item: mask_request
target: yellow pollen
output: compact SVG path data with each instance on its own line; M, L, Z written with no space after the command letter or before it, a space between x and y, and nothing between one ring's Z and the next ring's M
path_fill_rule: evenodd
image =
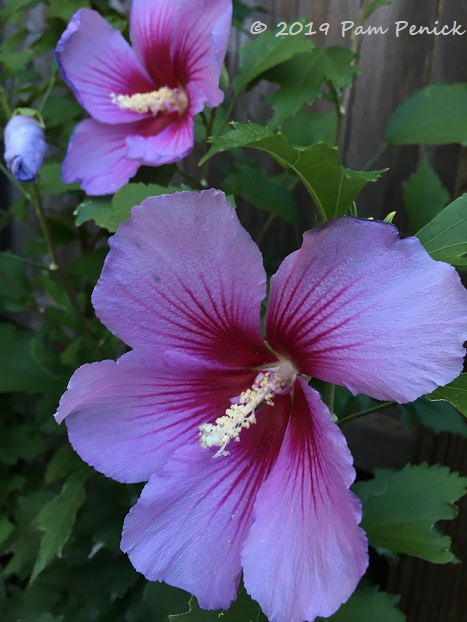
M256 423L255 410L264 403L270 406L274 404L273 399L274 395L281 392L288 383L288 379L275 372L266 371L259 373L256 377L252 387L241 393L232 405L226 410L224 415L216 419L215 424L208 423L200 425L200 443L203 448L220 447L213 458L230 454L225 449L228 443L233 440L239 442L241 429L248 429L251 425Z
M143 93L138 93L131 95L118 95L114 93L110 93L111 102L123 110L127 110L142 114L150 113L154 116L159 113L168 113L177 111L181 114L188 106L188 96L183 88L170 89L165 86L151 92Z

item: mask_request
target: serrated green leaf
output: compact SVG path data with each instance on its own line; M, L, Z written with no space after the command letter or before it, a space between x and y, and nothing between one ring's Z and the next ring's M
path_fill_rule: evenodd
M428 396L428 399L421 398L412 403L401 405L399 407L407 424L411 426L414 422L418 422L437 433L446 432L460 435L467 438L467 423L462 417L460 413L450 404L442 398L432 398ZM467 381L466 384L465 395L466 411L467 416Z
M363 518L361 526L365 531L371 544L375 547L382 547L398 553L408 554L436 563L446 563L456 560L450 549L451 540L448 536L440 534L434 527L438 521L454 519L458 511L453 502L463 496L466 491L467 479L439 465L429 467L424 465L408 465L399 472L376 469L373 481L355 483L353 490L361 500L363 505Z
M267 619L262 612L258 604L249 597L245 589L241 586L236 600L227 611L207 611L200 608L194 596L189 600L189 611L183 614L169 615L169 622L219 622L220 619L224 622L267 622Z
M222 136L212 137L210 141L214 145L200 164L219 152L240 147L250 147L267 152L280 164L285 168L293 171L301 180L313 198L324 221L344 215L357 196L361 189L369 182L377 181L382 171L367 172L363 171L353 171L345 168L339 163L337 148L333 148L323 143L319 143L306 148L292 146L285 136L280 132L274 133L269 129L251 122L246 125L238 123L232 123L234 129Z
M252 205L257 208L279 216L292 225L297 223L297 206L292 194L285 186L281 179L266 177L262 168L254 162L233 167L228 173L223 184L223 188L227 194L236 194Z
M240 68L234 80L234 87L236 95L246 86L258 78L264 73L272 68L290 59L297 54L303 53L308 51L314 47L312 43L304 37L276 37L272 31L266 31L246 44L240 51Z
M428 400L445 400L451 404L467 418L467 373L462 373L459 377L449 384L443 387L440 387L430 394L425 396Z
M438 176L429 164L428 160L425 156L421 162L419 167L403 185L403 199L409 218L410 231L417 232L439 214L449 201L449 194Z
M380 591L375 587L357 589L347 602L343 604L335 614L325 619L329 622L375 622L379 620L382 622L404 622L407 618L396 606L400 597ZM316 622L325 620L323 618L317 618Z
M458 84L440 84L428 86L415 92L396 109L389 122L386 132L386 139L389 144L398 145L415 144L434 145L439 144L456 143L467 144L467 84L462 83Z
M467 252L467 194L464 194L446 207L432 220L419 231L416 235L433 259L446 262L458 267L467 266L467 260L465 256Z
M61 556L63 547L70 537L76 518L77 513L85 499L85 492L84 483L88 475L88 469L83 469L70 476L64 484L60 493L43 506L34 522L37 528L45 533L41 540L38 554L31 577L32 583L48 564L57 556Z
M108 227L112 227L112 204L111 199L103 197L91 197L84 200L77 206L74 213L75 215L75 224L79 226L93 219L97 225L108 230L113 230Z

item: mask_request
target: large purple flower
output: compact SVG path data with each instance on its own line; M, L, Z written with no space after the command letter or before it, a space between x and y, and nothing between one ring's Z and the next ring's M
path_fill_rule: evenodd
M432 260L415 237L400 240L394 225L346 217L306 233L301 249L287 257L271 280L265 326L268 342L262 340L259 309L266 292L266 278L259 251L221 192L211 191L147 198L117 232L92 299L98 315L107 327L134 349L117 360L84 365L74 375L56 413L59 423L66 417L70 441L82 458L101 472L122 482L148 481L139 500L125 520L122 545L135 567L150 580L165 581L195 594L203 608L227 608L235 597L242 569L246 588L272 622L301 622L332 614L351 594L367 566L367 542L358 525L361 517L360 503L348 489L354 478L352 459L343 436L317 392L308 386L307 375L385 400L409 401L453 380L461 371L467 330L467 294L452 266Z
M130 37L134 48L94 10L80 9L75 13L56 47L56 58L61 74L73 91L78 101L92 117L80 123L73 132L61 175L66 183L80 181L83 188L90 195L111 194L128 182L142 164L155 166L180 160L192 150L194 142L194 116L206 106L215 107L221 103L223 96L218 84L229 36L232 7L230 0L133 0L130 19Z

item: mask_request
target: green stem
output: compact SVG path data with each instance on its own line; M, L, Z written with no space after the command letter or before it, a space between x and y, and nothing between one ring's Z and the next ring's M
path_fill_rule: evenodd
M324 396L324 401L328 407L331 413L333 413L334 406L335 386L334 384L327 384L325 385Z
M38 112L41 113L49 97L54 85L56 80L57 70L55 66L54 66L50 80L46 90L40 104L38 108Z
M5 167L0 160L0 169L3 173L9 180L26 199L33 205L33 200L32 196L31 196L20 182L18 182L14 175L11 174L9 170Z
M389 401L380 404L376 406L363 411L361 411L343 418L337 421L337 425L340 426L353 420L359 419L360 418L374 413L392 406L397 405L397 402L393 401Z
M365 171L367 170L381 157L388 147L388 143L385 143L371 159L365 164L361 170Z
M9 120L12 114L12 111L9 105L5 90L4 90L2 86L0 84L0 103L2 107L7 118Z
M94 345L100 357L102 357L102 353L99 346L95 341L87 319L80 306L74 291L69 284L67 279L60 264L56 250L47 223L41 197L36 183L31 182L30 187L33 198L32 202L46 243L51 260L49 268L52 271L56 271L59 280L69 299L71 304L80 320L84 330Z
M1 256L6 258L26 265L44 270L49 270L49 267L41 263L6 252L1 252L0 255Z
M261 246L263 240L267 231L277 216L276 214L272 213L271 213L266 220L258 235L256 242L258 246Z

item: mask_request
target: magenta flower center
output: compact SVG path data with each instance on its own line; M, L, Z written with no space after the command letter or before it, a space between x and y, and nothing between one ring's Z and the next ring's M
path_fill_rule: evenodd
M139 114L146 114L150 113L154 116L160 113L165 113L178 112L180 116L188 107L188 96L186 92L183 88L179 88L171 89L167 87L162 87L158 89L150 92L127 95L111 93L110 96L112 104L117 105L120 109L132 111Z
M247 429L256 422L255 410L263 405L274 406L274 395L288 393L291 389L298 372L290 362L284 359L277 364L261 371L257 375L251 387L245 390L238 396L231 399L232 405L226 410L224 415L216 419L214 424L206 423L199 426L201 446L206 449L213 447L219 448L213 457L216 458L222 455L229 455L225 448L231 440L240 441L240 433L242 429Z

